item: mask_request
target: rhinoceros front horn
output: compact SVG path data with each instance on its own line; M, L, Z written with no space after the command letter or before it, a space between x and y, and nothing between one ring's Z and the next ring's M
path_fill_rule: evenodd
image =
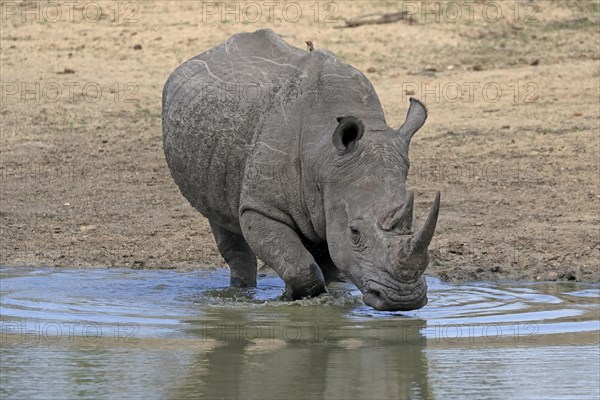
M430 211L427 219L425 223L421 228L415 235L412 241L412 246L411 253L421 253L425 251L429 245L433 237L437 222L439 212L440 200L440 192L437 192L433 205Z
M427 266L428 260L428 256L427 249L433 237L437 222L439 212L440 200L440 193L438 192L425 223L420 229L407 240L399 240L393 250L392 261L390 272L403 282L413 281L421 275ZM406 204L410 203L412 208L412 196L409 194L409 200Z

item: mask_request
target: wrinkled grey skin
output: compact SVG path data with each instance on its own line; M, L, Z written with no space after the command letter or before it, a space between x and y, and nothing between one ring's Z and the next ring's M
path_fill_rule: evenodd
M422 275L428 263L427 249L435 228L439 206L439 192L425 224L417 224L413 215L413 195L404 189L408 168L408 146L413 135L425 122L428 113L422 104L412 98L406 120L398 131L388 127L378 98L371 84L361 72L343 63L331 52L319 49L309 52L290 46L270 29L233 35L225 43L195 57L179 66L166 81L163 93L163 134L165 155L173 177L183 194L196 209L208 218L220 252L230 267L232 286L256 286L256 255L275 270L286 283L286 293L293 299L316 296L326 291L326 283L341 270L361 291L365 303L379 310L408 310L420 308L427 303L427 287Z

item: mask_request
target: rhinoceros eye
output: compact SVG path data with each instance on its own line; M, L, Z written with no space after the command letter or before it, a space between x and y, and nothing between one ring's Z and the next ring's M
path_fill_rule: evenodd
M354 227L349 227L350 234L350 238L353 244L358 244L358 243L360 240L360 232Z

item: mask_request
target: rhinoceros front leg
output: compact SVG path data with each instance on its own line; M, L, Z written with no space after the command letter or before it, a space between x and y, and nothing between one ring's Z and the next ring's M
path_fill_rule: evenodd
M257 266L256 257L243 236L231 232L209 221L218 249L222 256L230 267L230 285L238 287L256 287Z
M327 242L317 243L304 242L304 245L307 249L312 255L316 261L322 272L324 276L326 285L335 280L342 280L343 278L341 275L339 269L335 265L332 260L328 250L328 246Z
M246 210L242 215L240 220L243 234L246 240L257 256L277 272L286 284L286 295L294 300L306 297L313 297L326 292L325 280L322 272L311 253L304 247L299 236L292 228L285 224L252 210Z

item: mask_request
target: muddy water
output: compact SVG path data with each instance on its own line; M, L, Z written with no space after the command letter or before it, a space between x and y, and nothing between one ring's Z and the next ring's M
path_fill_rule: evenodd
M278 300L284 286L275 275L260 276L258 290L229 289L227 269L195 272L120 270L29 270L5 268L0 271L1 309L0 398L172 398L340 399L363 398L391 399L418 398L538 399L547 398L589 399L599 397L600 286L571 283L487 284L452 285L428 278L430 304L421 310L402 313L377 312L361 303L359 292L350 285L336 284L327 296L293 303Z

